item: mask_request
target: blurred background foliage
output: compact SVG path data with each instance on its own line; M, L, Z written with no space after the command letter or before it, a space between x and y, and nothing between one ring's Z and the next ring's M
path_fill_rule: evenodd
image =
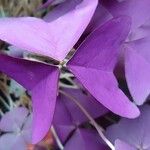
M42 13L41 11L37 11L37 8L42 4L43 0L0 0L0 13L1 17L6 16L32 16L41 17Z

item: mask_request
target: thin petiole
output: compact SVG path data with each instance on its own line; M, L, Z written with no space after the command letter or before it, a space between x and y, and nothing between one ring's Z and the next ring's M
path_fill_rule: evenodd
M65 149L64 148L63 143L62 145L61 141L58 136L56 132L54 127L52 125L51 130L52 132L57 144L60 149L61 150Z

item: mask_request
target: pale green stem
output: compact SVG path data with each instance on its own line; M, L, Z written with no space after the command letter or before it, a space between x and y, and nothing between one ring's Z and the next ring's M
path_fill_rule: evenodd
M52 125L51 130L53 135L59 148L61 149L59 150L63 150L64 148L63 143L62 145L61 141L58 136L54 127Z

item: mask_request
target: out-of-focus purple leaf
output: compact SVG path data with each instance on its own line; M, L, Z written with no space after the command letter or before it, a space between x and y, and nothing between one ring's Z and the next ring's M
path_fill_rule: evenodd
M144 38L150 36L150 19L147 21L139 27L133 31L129 34L128 41L132 41Z
M96 150L108 150L107 146L103 144L100 138L96 132L97 131L95 131L88 129L77 129L70 139L65 146L64 150L91 150L91 149Z
M131 145L131 147L138 149L146 149L146 150L150 149L150 136L149 132L150 124L150 106L146 105L142 107L141 108L141 114L138 118L131 120L133 119L127 119L123 118L119 123L111 126L107 129L106 135L113 143L118 139L125 142L126 144Z
M58 98L57 101L55 113L53 123L56 130L62 142L64 142L72 131L76 129L76 127L87 121L88 121L88 119L82 111L77 107L75 103L71 101L68 97L66 97L61 94ZM88 95L88 96L83 93L82 92L81 90L77 89L63 89L65 92L77 99L77 100L88 112L93 118L99 117L103 115L109 111L105 108L95 100L92 96ZM61 113L61 118L60 116Z
M29 117L28 114L29 113L27 109L22 107L18 107L20 108L15 108L7 113L3 116L0 122L0 128L1 130L7 132L0 136L0 149L3 150L13 150L11 149L20 150L26 150L29 143L31 143L31 133L32 119L31 114Z
M85 40L87 36L97 28L108 21L109 20L113 18L113 17L109 11L99 3L93 16L88 26L79 40L75 46L76 47L80 46L81 43Z
M150 77L150 50L149 52L150 44L150 38L145 38L130 42L129 42L126 48L125 57L125 73L128 86L131 94L136 104L141 105L145 102L146 98L149 96L150 92L150 81L149 83Z
M70 133L74 130L76 129L75 123L74 125L73 123L72 116L72 112L70 115L70 113L63 100L62 101L62 96L59 96L57 99L56 107L54 115L53 123L54 127L62 142L66 142L65 141ZM61 118L60 116L61 114Z
M16 134L12 134L8 133L9 134L2 135L0 138L0 149L3 150L9 150L13 149L18 150L26 150L26 145L22 138L18 137Z
M120 140L116 140L115 143L115 150L137 150L137 149L133 147L130 145L129 145L126 143Z
M28 114L28 110L24 108L21 108L17 109L19 108L14 108L13 111L11 111L5 114L4 117L3 116L0 122L0 129L4 131L9 132L18 131L18 127L20 128L22 127L22 123L23 123Z

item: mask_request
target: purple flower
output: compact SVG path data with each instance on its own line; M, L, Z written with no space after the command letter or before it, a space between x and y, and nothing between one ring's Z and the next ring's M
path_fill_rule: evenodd
M71 71L75 76L91 94L96 100L115 113L128 118L136 118L139 114L139 110L133 103L129 101L125 94L119 89L117 81L113 73L120 47L127 36L130 28L130 17L122 16L111 20L104 25L98 28L82 43L75 54L66 65L67 69ZM56 59L60 63L72 48L79 38L89 22L97 5L97 0L85 0L80 3L76 1L71 1L61 4L44 18L48 21L46 22L40 19L30 17L20 18L6 18L0 20L0 39L10 43L22 49L25 49L31 52L44 55ZM43 63L10 57L5 55L0 55L0 70L7 74L18 82L31 92L33 103L33 143L37 142L43 138L47 132L53 119L57 94L57 84L60 72L58 66L55 66Z
M13 149L18 150L26 150L27 146L27 144L31 143L31 124L32 126L31 119L32 121L31 116L32 115L28 116L29 114L28 110L25 108L21 107L19 108L15 108L7 113L3 116L0 122L0 129L4 132L5 132L0 138L0 149L3 150L9 150Z
M150 122L150 106L146 105L144 106L142 106L140 110L141 110L141 115L137 118L132 120L128 119L121 119L121 121L117 124L111 126L107 129L106 136L114 143L115 141L115 145L118 147L122 147L121 150L135 150L140 149L149 150L150 148L150 136L149 132ZM125 149L125 147L130 147L129 149ZM120 148L116 149L119 150L119 149ZM120 140L122 141L117 141Z

